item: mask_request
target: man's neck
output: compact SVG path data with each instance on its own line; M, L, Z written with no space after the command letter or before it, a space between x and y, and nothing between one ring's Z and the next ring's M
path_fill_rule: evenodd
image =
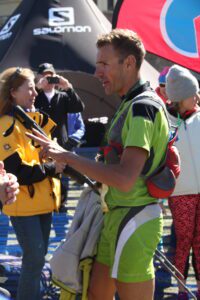
M49 102L50 102L53 97L54 97L55 93L55 89L50 90L52 91L44 91L45 94Z
M56 90L55 89L54 87L50 87L46 89L43 89L43 92L46 93L51 93Z
M139 77L137 81L134 81L134 82L129 88L125 94L121 97L122 99L128 95L133 91L143 84L146 83L140 78Z
M140 73L138 73L134 76L132 76L127 79L125 84L122 90L119 95L121 97L127 94L129 90L133 88L137 83L139 80L140 82Z

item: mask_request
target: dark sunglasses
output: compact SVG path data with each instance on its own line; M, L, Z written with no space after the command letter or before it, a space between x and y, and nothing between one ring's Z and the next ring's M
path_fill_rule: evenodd
M160 87L164 87L167 86L163 83L160 83L159 85Z

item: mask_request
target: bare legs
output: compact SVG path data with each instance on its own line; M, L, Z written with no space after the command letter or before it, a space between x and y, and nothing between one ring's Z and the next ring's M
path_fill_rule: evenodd
M95 262L92 271L90 283L88 295L89 300L113 300L114 295L116 290L117 290L121 300L153 300L154 290L154 280L144 281L146 282L130 283L123 283L110 278L109 267L100 263Z
M100 263L96 262L95 262L93 266L90 282L88 294L88 299L91 300L113 300L114 295L116 290L115 283L115 281L111 278L110 277L109 271L109 267Z

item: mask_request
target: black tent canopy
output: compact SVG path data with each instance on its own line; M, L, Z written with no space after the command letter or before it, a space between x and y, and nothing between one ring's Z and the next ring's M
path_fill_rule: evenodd
M110 31L111 25L92 0L23 0L8 20L0 30L0 72L9 67L15 66L28 67L35 71L40 63L47 62L52 63L58 73L60 73L70 80L85 103L86 108L83 115L85 119L95 117L100 117L107 116L109 119L113 114L120 101L118 97L106 96L100 83L93 75L95 69L96 49L95 43L98 35ZM157 79L157 71L152 68L146 61L143 66L142 72L145 78L150 80L154 86Z
M95 57L96 53L95 42L98 35L110 30L111 26L109 22L99 10L92 0L87 0L83 1L77 0L23 0L0 32L0 69L17 64L24 66L28 66L35 70L39 63L49 60L56 66L57 71L81 71L89 73L93 73L95 64Z

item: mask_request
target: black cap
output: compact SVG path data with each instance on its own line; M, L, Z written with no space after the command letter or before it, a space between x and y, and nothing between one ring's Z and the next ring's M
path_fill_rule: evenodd
M43 74L45 72L50 72L55 73L55 70L52 64L48 63L43 63L39 65L38 70L38 74Z

